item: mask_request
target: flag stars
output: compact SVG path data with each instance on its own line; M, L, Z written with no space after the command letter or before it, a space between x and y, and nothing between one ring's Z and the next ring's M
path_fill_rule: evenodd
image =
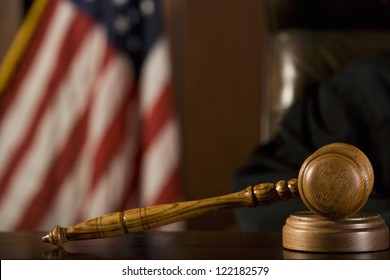
M112 0L115 6L120 7L125 5L128 4L128 0Z
M141 0L140 5L140 9L144 17L145 16L151 16L155 11L155 5L153 1L151 0Z
M130 27L130 21L129 17L124 16L120 15L118 16L117 16L114 22L114 28L117 33L121 35L122 35L129 31Z
M113 29L118 39L123 38L124 40L125 48L132 53L136 53L140 51L142 47L142 43L141 39L138 35L138 31L135 31L141 22L142 16L140 12L136 9L130 9L125 11L121 14L117 15L113 23Z

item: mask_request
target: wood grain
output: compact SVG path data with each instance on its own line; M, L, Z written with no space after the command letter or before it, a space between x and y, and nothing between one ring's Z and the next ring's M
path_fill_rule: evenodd
M389 248L389 230L381 216L375 213L359 213L347 218L336 220L330 220L308 211L306 212L300 212L292 214L287 220L282 232L283 247L287 249L302 251L319 252L367 252L383 250Z
M374 181L374 172L370 162L364 153L357 148L351 145L340 143L334 143L323 147L319 149L304 161L298 175L298 186L300 195L303 201L308 208L319 215L333 219L337 219L347 217L356 213L364 206L372 190Z
M142 231L183 220L192 218L209 213L225 209L239 207L253 207L269 205L279 200L287 200L291 197L298 197L297 191L296 178L287 182L281 181L276 184L268 183L259 184L253 187L250 186L242 191L222 196L198 200L159 205L128 210L123 212L110 213L66 228L56 226L45 236L41 239L45 242L51 243L61 247L68 241L75 240L91 239L111 237L133 232L137 232Z

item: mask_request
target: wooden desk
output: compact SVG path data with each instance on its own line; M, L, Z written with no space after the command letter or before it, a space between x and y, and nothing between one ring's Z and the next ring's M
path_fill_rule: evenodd
M44 243L40 240L47 232L0 232L0 259L7 259L159 259L220 259L224 260L231 259L265 259L269 260L280 259L390 259L390 250L369 253L337 254L309 253L290 251L282 248L281 233L245 233L233 231L222 232L218 231L187 231L185 232L146 232L105 239L68 242L65 246L65 250L59 249L52 245Z

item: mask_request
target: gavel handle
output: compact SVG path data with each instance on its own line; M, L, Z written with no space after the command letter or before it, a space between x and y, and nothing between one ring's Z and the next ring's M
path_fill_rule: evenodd
M129 233L142 231L187 219L196 217L223 209L242 207L253 207L270 205L279 200L287 200L291 197L299 197L296 178L288 181L280 181L276 184L266 183L259 184L253 187L248 187L242 191L222 196L198 200L159 205L134 209L108 214L65 228L56 225L48 234L41 239L44 241L62 247L65 242L75 240L92 239L112 237Z

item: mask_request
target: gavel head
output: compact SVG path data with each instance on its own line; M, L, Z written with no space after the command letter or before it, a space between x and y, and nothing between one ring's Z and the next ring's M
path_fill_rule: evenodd
M300 195L303 201L308 208L315 213L330 219L337 219L349 216L359 211L365 204L372 190L374 181L374 176L373 169L369 160L364 153L354 146L342 143L335 143L324 146L319 149L305 160L299 172L298 179L298 187Z

